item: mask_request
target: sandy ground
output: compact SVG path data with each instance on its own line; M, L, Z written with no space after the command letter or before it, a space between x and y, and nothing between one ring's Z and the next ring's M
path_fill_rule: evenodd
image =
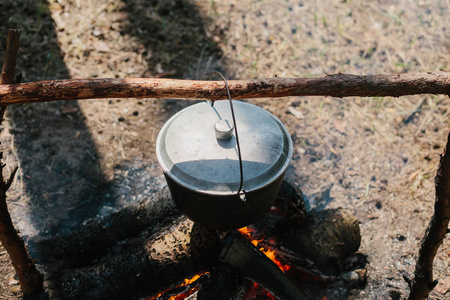
M259 1L179 0L164 1L150 0L57 1L3 0L0 4L0 43L4 52L7 27L23 29L18 69L23 73L23 81L63 78L162 77L205 79L213 70L219 70L231 79L319 76L336 73L373 74L450 70L450 4L448 0L427 1L409 0L385 1L337 1L263 0ZM270 111L284 122L294 140L294 158L286 177L299 185L307 196L330 190L327 207L346 207L360 219L363 239L360 251L367 255L370 263L368 284L363 288L352 291L349 299L398 299L407 296L408 288L403 278L413 273L419 243L432 212L434 199L434 177L449 129L450 100L446 96L420 95L398 98L360 98L298 97L249 101ZM11 107L1 137L7 168L19 163L20 170L9 196L9 206L16 225L26 240L38 235L57 235L71 231L88 218L101 217L139 200L165 185L155 159L155 140L160 128L170 116L191 103L187 101L143 99L116 99L30 105ZM450 244L447 238L437 254L434 275L440 282L429 299L444 299L450 296L449 268ZM0 247L0 299L22 298L6 255Z

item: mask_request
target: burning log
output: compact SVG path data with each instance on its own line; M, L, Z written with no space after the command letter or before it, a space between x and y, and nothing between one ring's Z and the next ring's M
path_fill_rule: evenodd
M248 280L238 275L234 272L230 271L230 269L222 264L220 264L216 267L215 267L210 278L199 291L197 295L197 300L209 300L211 299L220 300L241 299L245 292L245 288L248 284ZM214 295L213 299L210 295Z
M135 207L113 214L110 218L89 226L84 229L98 233L105 233L104 227L109 227L120 220L138 224L141 230L133 230L132 236L119 242L117 237L114 243L107 237L107 245L93 243L95 236L78 231L86 240L80 245L80 239L73 235L58 239L41 241L34 244L36 249L47 249L46 255L51 255L50 248L56 249L61 242L59 258L63 258L65 252L70 256L69 260L73 269L67 269L67 265L47 264L47 270L56 270L49 277L50 292L57 298L72 299L117 299L133 296L154 295L159 291L173 287L181 283L183 279L206 270L211 272L211 281L226 276L227 280L223 287L226 291L210 288L205 282L205 290L199 293L200 299L228 299L242 293L243 278L236 275L221 275L219 270L225 266L218 259L224 242L215 231L208 230L175 213L162 228L156 228L151 216L152 205L141 204ZM322 212L313 212L305 218L298 216L304 212L299 204L299 190L284 182L277 201L276 213L269 213L262 221L255 224L254 228L266 230L273 240L267 242L276 250L280 258L289 257L294 267L303 268L311 267L313 273L332 270L337 272L346 255L357 250L360 242L359 230L355 219L342 210L333 210ZM116 230L121 238L126 236L122 228L130 227L125 222L107 230L107 235L114 236ZM89 261L82 258L96 249L103 254ZM166 213L176 209L171 208L157 210L156 216L160 218ZM152 202L163 196L161 203L167 203L168 192L161 192ZM311 247L309 251L304 250L294 255L299 247ZM76 256L82 259L81 263L76 267ZM317 255L315 251L326 253L324 258ZM142 219L132 221L138 212ZM281 296L277 294L277 299L295 299ZM318 242L321 235L326 236L322 243ZM324 267L327 262L333 265L328 268ZM321 230L313 230L317 225ZM289 227L293 228L283 234ZM305 261L309 265L301 265ZM93 265L87 266L88 261Z
M272 226L266 225L269 223L258 222L254 227L258 228L258 232L265 235L264 241L263 239L260 245L266 248L275 249L281 245L286 251L279 251L279 259L285 263L292 265L319 276L334 276L340 274L346 266L346 259L358 250L361 242L361 236L358 221L352 214L341 208L310 212L305 222L287 222L281 218L275 221ZM254 238L258 239L263 238L257 235Z
M248 241L244 240L237 230L230 235L221 255L221 259L226 265L231 267L239 274L256 282L266 288L280 300L289 300L306 299L306 295L298 289L292 282L288 280L283 271L271 260Z

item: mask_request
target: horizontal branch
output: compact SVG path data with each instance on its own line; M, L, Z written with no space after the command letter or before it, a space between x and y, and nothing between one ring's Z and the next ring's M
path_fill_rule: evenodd
M418 73L390 75L375 75L363 76L344 74L329 75L317 78L275 78L251 80L232 80L228 81L231 94L234 99L297 96L329 96L338 97L361 96L392 96L396 97L415 94L450 94L450 72L431 72L429 73ZM142 78L130 78L128 79L77 79L42 81L29 83L0 85L0 105L53 101L58 100L68 100L102 98L162 98L200 100L220 100L227 99L223 81L208 81Z

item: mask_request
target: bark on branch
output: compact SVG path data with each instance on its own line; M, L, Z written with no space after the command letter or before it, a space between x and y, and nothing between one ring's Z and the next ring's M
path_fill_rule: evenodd
M375 75L363 76L344 74L329 75L317 78L275 78L252 80L232 80L228 81L231 94L234 99L296 96L329 96L338 97L361 96L392 96L396 97L415 94L450 94L450 72L430 72L428 73L419 73L388 75ZM18 84L0 85L0 105L66 100L101 98L162 98L200 100L220 100L227 99L223 81L206 81L142 78L131 78L129 79L77 79L42 81Z
M434 213L421 242L421 246L419 252L419 257L416 266L414 278L408 300L427 299L428 295L436 285L438 281L433 281L433 262L438 249L442 243L448 230L450 215L450 134L449 134L446 148L441 158L435 181L436 190L435 209Z

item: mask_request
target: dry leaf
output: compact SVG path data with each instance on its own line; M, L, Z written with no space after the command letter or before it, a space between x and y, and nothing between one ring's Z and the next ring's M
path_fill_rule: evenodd
M61 113L64 114L76 113L78 111L78 107L70 106L66 106L61 109Z
M338 155L337 151L330 145L328 145L330 150L333 154Z
M288 113L292 114L295 118L300 119L304 119L305 117L302 112L291 106L289 106L288 109Z
M420 172L420 170L417 170L411 174L408 179L409 181L413 181L417 176Z

